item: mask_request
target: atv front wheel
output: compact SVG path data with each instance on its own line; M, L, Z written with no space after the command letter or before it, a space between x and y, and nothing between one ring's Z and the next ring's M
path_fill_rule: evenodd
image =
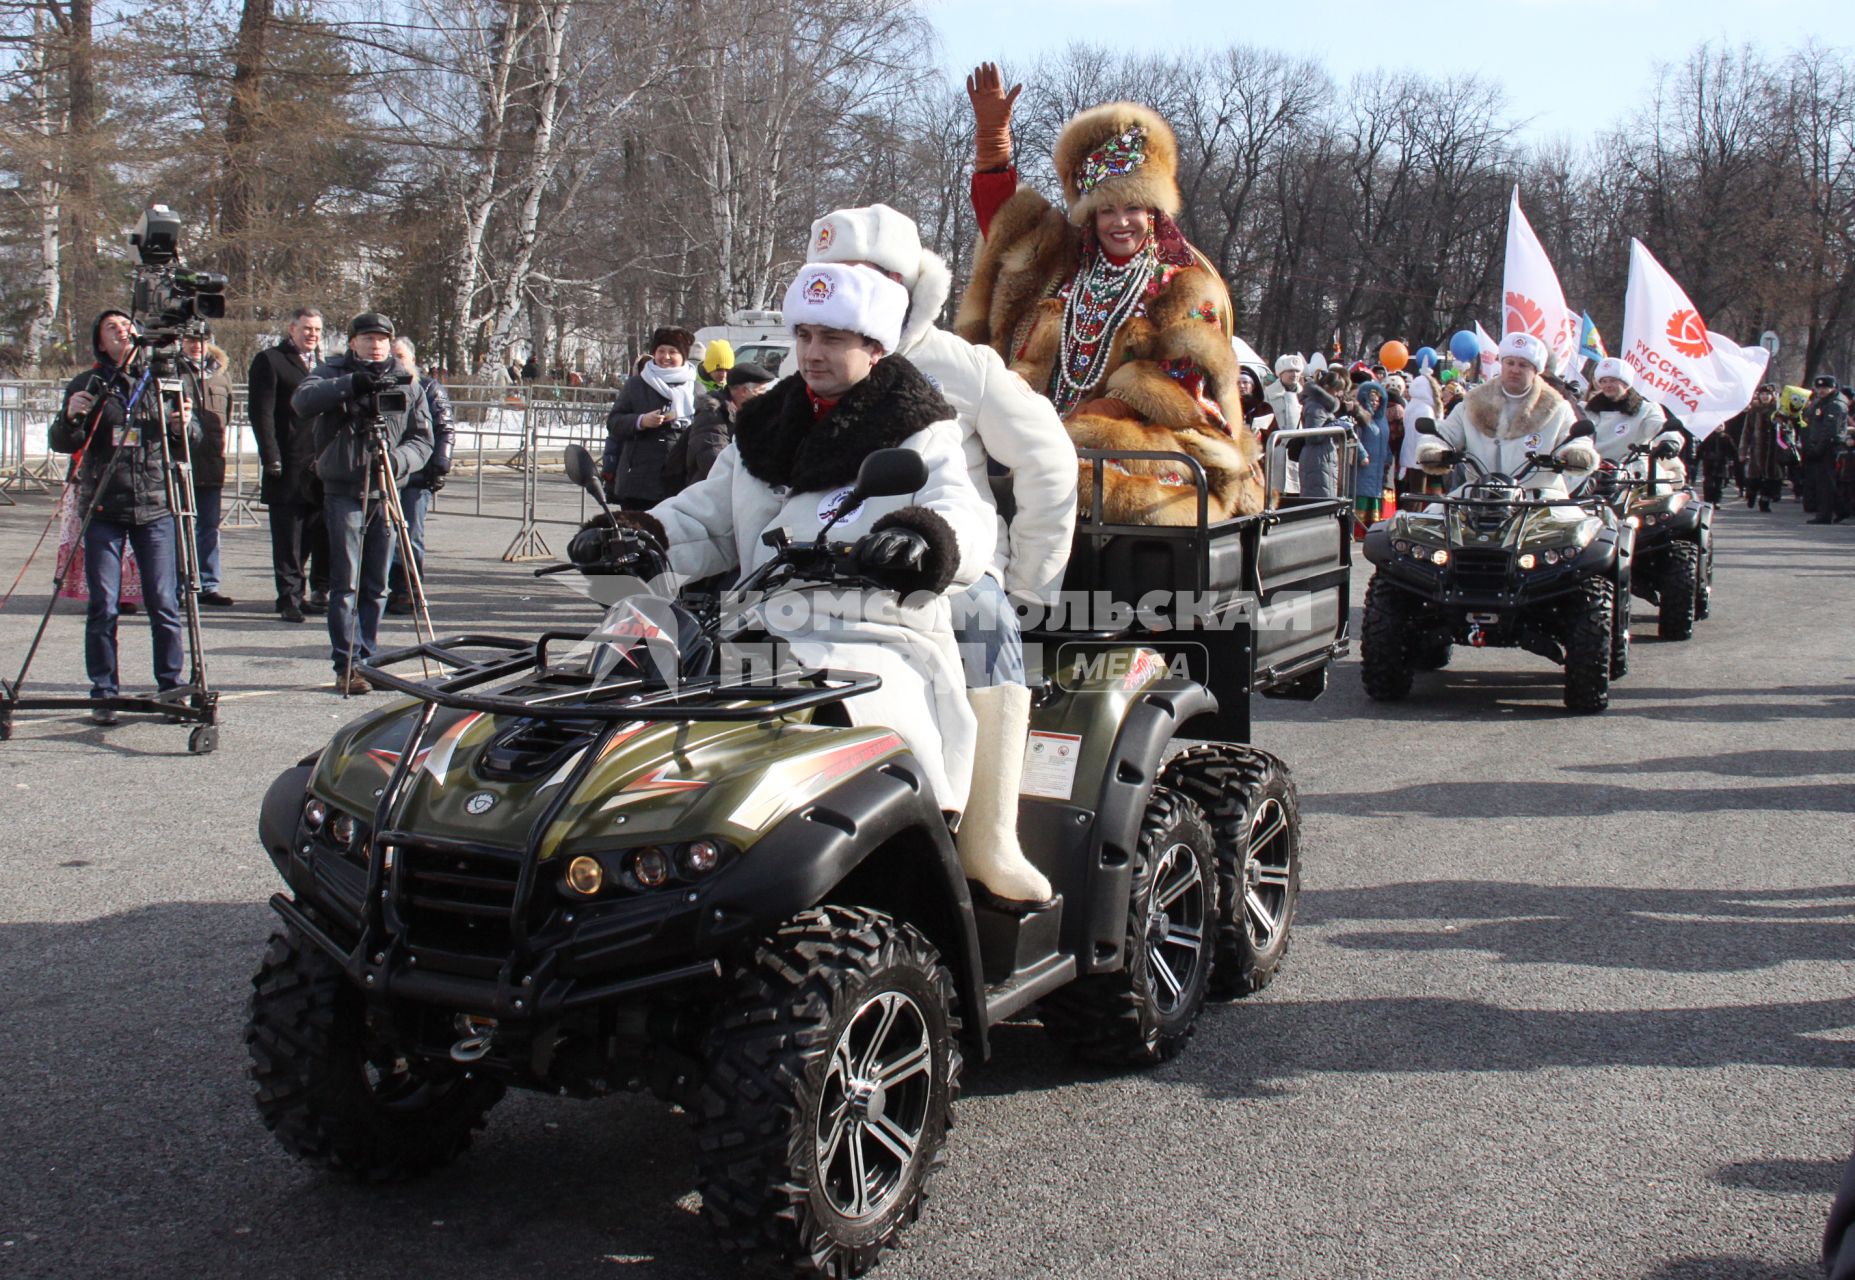
M1085 1059L1121 1066L1147 1066L1171 1059L1190 1038L1207 995L1213 952L1212 937L1217 911L1215 838L1201 810L1192 800L1157 785L1148 800L1133 865L1123 969L1080 979L1048 996L1042 1005L1045 1030Z
M1657 587L1660 602L1659 633L1662 640L1685 641L1692 636L1701 566L1699 548L1692 542L1677 542L1669 546Z
M1404 612L1398 605L1399 589L1386 580L1382 573L1375 573L1367 588L1361 637L1361 657L1362 679L1367 696L1376 701L1400 701L1408 695L1412 686L1412 664Z
M1627 590L1618 591L1612 586L1613 610L1609 675L1612 680L1622 678L1628 672L1631 637L1632 606L1630 594Z
M1449 664L1452 653L1452 643L1446 638L1431 638L1418 643L1412 650L1412 665L1415 671L1437 671L1445 669Z
M1613 637L1614 586L1609 580L1593 578L1585 581L1574 596L1572 606L1579 611L1571 618L1565 648L1564 705L1570 710L1583 713L1603 712L1608 707Z
M1286 764L1267 752L1235 744L1204 744L1187 749L1166 764L1160 783L1195 800L1208 817L1216 842L1217 913L1208 997L1217 1000L1241 998L1263 990L1277 974L1288 950L1300 879L1298 794Z
M449 1163L464 1151L503 1092L502 1084L461 1069L452 1070L409 1059L379 1039L368 1026L364 1001L335 961L292 929L272 934L266 958L254 979L246 1033L258 1109L265 1125L291 1153L371 1181L397 1180L421 1174Z
M1695 605L1695 620L1704 620L1710 617L1713 573L1713 550L1710 538L1702 548L1698 560Z
M912 927L877 911L833 906L805 911L763 943L709 1032L707 1073L692 1110L698 1141L698 1181L707 1214L727 1249L776 1255L803 1275L860 1276L918 1215L930 1180L941 1164L961 1067L952 979L934 948Z

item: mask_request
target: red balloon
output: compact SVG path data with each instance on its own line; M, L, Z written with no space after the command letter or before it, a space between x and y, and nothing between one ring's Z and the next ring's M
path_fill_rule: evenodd
M1401 371L1409 362L1410 354L1405 344L1396 340L1390 340L1382 346L1379 353L1379 363L1383 365L1388 373Z

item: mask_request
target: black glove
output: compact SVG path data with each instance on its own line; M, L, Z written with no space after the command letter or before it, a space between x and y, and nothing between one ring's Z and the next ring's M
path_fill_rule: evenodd
M1663 441L1656 444L1652 451L1655 457L1659 459L1670 459L1678 456L1681 451L1680 445L1673 441Z
M355 399L391 385L390 379L363 366L357 365L351 373L351 394Z
M280 461L273 460L264 464L263 470L265 475L271 477L280 477L284 471Z
M640 554L632 530L601 527L582 528L569 544L568 554L571 562L583 569L610 570L620 569L634 562Z
M868 578L890 589L900 589L898 584L918 580L923 575L930 548L927 539L909 528L893 527L865 535L855 545L855 561L858 568Z
M443 489L447 482L443 472L437 472L428 476L427 486L431 492L435 493Z

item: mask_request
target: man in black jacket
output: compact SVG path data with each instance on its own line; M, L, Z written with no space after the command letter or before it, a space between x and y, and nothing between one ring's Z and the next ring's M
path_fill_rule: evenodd
M399 362L419 378L418 386L431 420L433 447L430 459L422 469L412 472L401 485L400 498L416 568L421 584L425 573L424 527L434 494L444 487L451 467L455 436L454 416L447 392L430 370L421 370L416 363L416 350L410 338L396 337L392 348ZM413 611L412 583L402 558L396 554L389 577L388 614L407 614Z
M269 510L277 611L284 622L303 623L305 611L320 611L327 602L328 554L319 487L311 469L315 446L308 426L292 409L292 398L318 360L323 328L322 313L311 307L298 307L284 339L256 355L248 373L249 413L263 468L261 495ZM306 560L311 595L305 600Z
M225 473L224 456L227 424L231 416L232 387L226 370L226 353L213 342L209 327L203 335L183 337L182 348L200 431L199 442L191 451L196 517L196 537L200 584L199 602L216 607L232 607L234 600L221 591L221 565L219 543Z
M1847 416L1839 390L1839 381L1831 374L1820 374L1813 380L1811 397L1803 412L1804 434L1801 447L1804 476L1804 498L1815 513L1807 524L1826 525L1834 522L1836 503L1835 480L1835 458L1847 429Z
M152 632L154 673L160 694L180 689L184 642L178 604L176 529L164 470L160 395L151 382L130 410L136 384L125 370L135 342L133 321L120 310L104 310L94 322L92 334L96 365L67 384L61 411L51 424L49 439L53 450L81 455L76 479L80 511L95 509L83 545L88 595L84 656L93 699L115 698L119 692L117 625L124 546L132 546L141 571L144 600ZM176 415L170 404L166 427L169 447L179 453L194 406L184 398ZM94 724L115 724L116 712L100 707L90 712Z
M698 399L698 410L688 429L672 444L663 468L663 480L666 496L671 496L707 477L715 461L731 441L735 417L742 405L765 390L776 381L775 375L757 363L743 363L732 367L725 372L724 388L719 395Z
M373 687L352 667L372 656L387 595L387 577L393 554L393 535L384 517L384 491L374 467L370 436L376 421L395 483L427 465L433 449L429 412L410 371L392 358L393 323L379 313L366 312L350 321L348 350L321 363L297 391L292 402L299 420L310 424L316 444L315 467L324 491L324 517L328 529L331 563L328 626L337 692L363 694ZM397 393L405 407L394 409L380 402L380 392ZM376 420L368 411L376 404L381 410Z

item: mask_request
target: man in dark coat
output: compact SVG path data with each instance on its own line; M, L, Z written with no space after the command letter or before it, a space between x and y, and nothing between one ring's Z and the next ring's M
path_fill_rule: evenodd
M1784 450L1778 429L1777 385L1768 383L1759 387L1751 404L1727 423L1725 430L1736 430L1743 492L1748 509L1756 504L1763 511L1770 511L1772 502L1780 499L1784 478Z
M83 544L88 595L84 655L93 699L115 698L119 692L117 629L124 548L132 547L141 572L144 599L152 633L154 674L160 694L180 689L184 644L179 608L175 526L163 458L162 395L150 388L128 408L136 386L125 368L133 351L135 328L128 314L112 309L99 313L91 331L96 364L66 385L62 408L49 429L49 444L58 452L82 455L77 466L77 496L82 512L94 511ZM189 397L165 408L167 447L179 457L194 408ZM90 712L94 724L115 724L114 710L99 707Z
M663 477L666 496L673 495L707 477L715 461L732 440L734 421L741 407L776 381L775 375L758 364L746 363L727 369L722 394L698 400L699 408L688 429L672 444L664 466Z
M227 371L227 354L213 342L209 327L202 336L188 336L181 342L200 431L200 441L191 451L196 517L196 544L199 565L200 603L217 607L231 607L235 601L220 590L221 568L219 535L223 511L226 431L231 415L232 386Z
M452 463L455 434L454 414L446 390L430 370L420 370L416 362L416 349L410 338L396 337L392 348L399 362L419 377L418 387L430 416L433 435L432 455L424 467L411 473L402 483L400 495L415 565L422 585L425 566L425 524L434 494L444 488ZM410 614L413 610L412 584L404 561L396 553L389 579L388 614Z
M261 496L269 508L277 612L285 622L303 623L305 611L319 612L327 606L328 554L320 488L311 468L315 452L312 433L292 408L292 398L318 360L324 319L315 308L299 307L283 340L255 356L248 374L249 414L263 469ZM305 600L305 561L311 595Z
M328 627L337 692L363 695L372 687L354 667L372 657L387 596L387 578L393 555L392 535L384 515L384 496L371 453L369 403L380 404L378 422L395 484L426 465L431 456L433 440L429 412L411 371L394 359L391 348L394 331L391 321L377 312L356 315L348 326L348 349L318 365L292 399L299 419L311 425L316 443L316 471L322 481L331 557ZM398 389L405 406L394 410L371 397Z
M1808 524L1830 525L1836 519L1835 459L1847 430L1848 418L1839 390L1839 382L1833 375L1820 374L1813 380L1811 398L1804 411L1804 434L1801 446L1803 460L1805 495L1814 513Z

